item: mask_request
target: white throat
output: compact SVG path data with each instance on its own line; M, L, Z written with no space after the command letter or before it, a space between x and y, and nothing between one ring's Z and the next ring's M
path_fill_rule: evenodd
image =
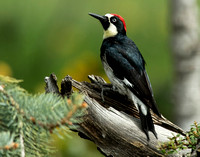
M109 20L110 25L109 26L107 30L105 31L104 29L103 39L105 39L111 37L112 37L118 34L117 29L115 25L111 23L110 18L115 15L108 14L104 15L107 16Z

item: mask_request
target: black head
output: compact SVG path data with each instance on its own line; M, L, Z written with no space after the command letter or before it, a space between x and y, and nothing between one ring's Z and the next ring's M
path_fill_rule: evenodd
M117 34L121 34L126 35L126 25L124 19L120 16L116 14L107 14L104 16L99 15L91 13L88 14L95 18L99 20L101 23L104 29L104 35L103 37L104 39L110 37L116 36Z

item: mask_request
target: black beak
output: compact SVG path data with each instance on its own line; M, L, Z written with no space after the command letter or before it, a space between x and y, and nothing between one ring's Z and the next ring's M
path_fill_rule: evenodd
M98 14L90 13L89 14L89 15L99 20L101 23L104 29L104 30L108 30L107 29L109 26L109 22L108 17L99 15Z
M89 15L97 19L102 23L102 22L106 22L108 20L106 16L102 16L97 14L91 13L89 13Z

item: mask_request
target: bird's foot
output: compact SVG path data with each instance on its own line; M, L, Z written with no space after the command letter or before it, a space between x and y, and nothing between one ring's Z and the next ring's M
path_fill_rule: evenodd
M107 91L114 90L115 87L112 85L110 86L102 86L101 89L101 98L104 103L105 101L104 96L104 92Z

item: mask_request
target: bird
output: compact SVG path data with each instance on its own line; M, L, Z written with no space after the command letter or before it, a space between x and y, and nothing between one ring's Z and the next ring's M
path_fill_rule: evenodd
M125 95L130 99L132 103L137 109L139 113L141 123L141 127L146 136L149 142L149 131L151 131L157 139L157 136L150 111L150 109L157 115L161 118L161 114L158 109L153 93L151 84L147 73L145 67L146 63L143 57L135 43L129 38L127 37L126 32L127 30L125 21L120 15L108 13L102 16L94 13L89 13L89 15L99 20L103 27L103 41L100 50L100 56L102 64L103 64L104 70L109 79L111 83L120 94Z

